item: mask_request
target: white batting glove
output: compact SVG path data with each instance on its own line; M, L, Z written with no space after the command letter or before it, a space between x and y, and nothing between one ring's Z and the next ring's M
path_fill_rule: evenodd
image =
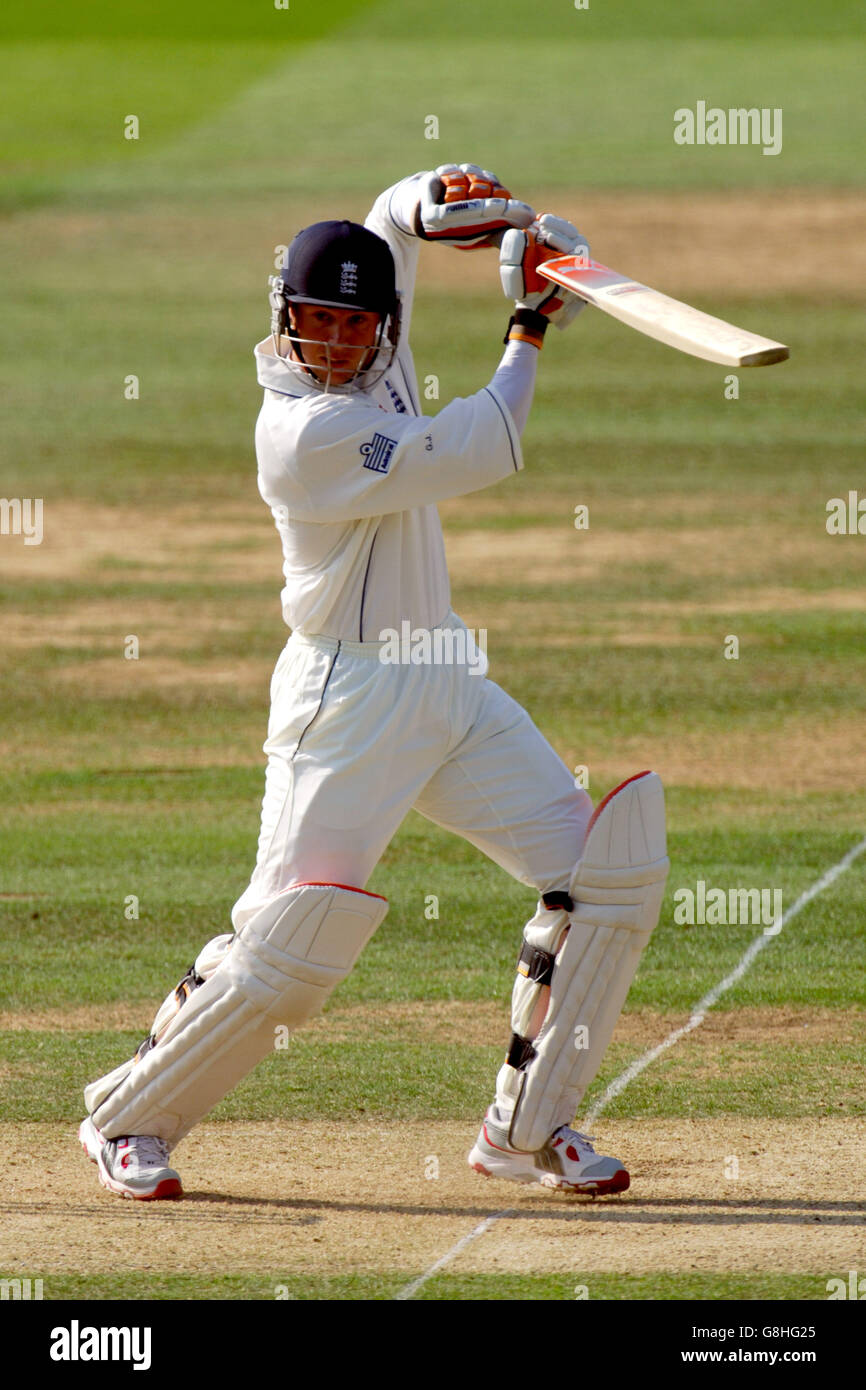
M421 197L415 213L415 232L419 237L463 249L475 249L496 244L503 229L529 227L535 217L534 210L527 204L515 199L492 172L471 164L455 165L449 164L438 167L422 185Z
M527 230L509 229L502 236L500 252L500 277L505 295L515 300L515 308L533 310L562 331L585 306L585 301L538 274L536 266L561 254L582 255L589 259L589 247L586 240L571 222L548 214L542 214Z

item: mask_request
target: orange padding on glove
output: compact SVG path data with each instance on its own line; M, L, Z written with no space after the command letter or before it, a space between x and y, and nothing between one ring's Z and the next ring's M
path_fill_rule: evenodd
M474 174L458 171L441 175L441 181L445 189L445 196L441 201L446 204L472 199L502 198L507 200L511 198L511 193L500 184Z
M537 266L555 257L558 253L552 250L550 246L539 242L532 230L526 230L527 245L522 264L526 296L554 288L552 282L537 273ZM544 302L543 312L549 315L563 306L564 299L560 294Z

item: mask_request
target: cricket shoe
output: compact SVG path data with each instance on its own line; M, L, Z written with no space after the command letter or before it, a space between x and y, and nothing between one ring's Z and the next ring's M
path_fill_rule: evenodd
M488 1112L476 1142L468 1156L469 1165L482 1175L523 1183L538 1183L545 1187L593 1195L602 1195L624 1191L630 1186L630 1175L618 1159L597 1154L588 1138L567 1126L560 1127L540 1150L531 1153L515 1150L508 1143L508 1126L497 1123Z
M106 1139L88 1116L80 1125L78 1137L87 1156L97 1164L100 1182L107 1189L122 1196L139 1200L157 1200L183 1197L180 1175L168 1165L169 1150L165 1141L153 1136L135 1136Z

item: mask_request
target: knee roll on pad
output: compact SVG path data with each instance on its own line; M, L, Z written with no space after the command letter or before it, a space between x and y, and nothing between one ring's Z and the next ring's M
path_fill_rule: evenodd
M584 849L566 894L548 894L526 930L512 1002L513 1041L498 1080L498 1093L514 1100L508 1137L515 1148L536 1152L559 1126L570 1122L605 1053L644 948L658 919L669 865L666 853L663 787L657 774L648 771L620 785L599 805L590 823ZM545 982L550 986L549 1003L543 991Z
M109 1138L129 1134L156 1135L172 1146L260 1061L273 1050L276 1026L295 1027L317 1014L333 989L350 971L362 949L386 915L388 904L381 896L335 885L305 884L293 886L254 915L237 934L208 944L195 966L211 967L210 977L192 987L172 1014L167 1006L184 986L185 979L156 1015L163 1031L128 1063L84 1090L94 1124Z

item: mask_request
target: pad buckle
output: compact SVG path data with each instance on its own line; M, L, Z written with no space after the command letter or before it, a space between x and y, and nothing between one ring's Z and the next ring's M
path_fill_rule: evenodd
M535 1056L536 1052L530 1040L521 1037L515 1033L512 1037L506 1057L506 1063L516 1070L523 1070Z
M555 960L555 955L551 953L525 943L520 953L516 972L531 981L543 985L549 985L552 979Z

